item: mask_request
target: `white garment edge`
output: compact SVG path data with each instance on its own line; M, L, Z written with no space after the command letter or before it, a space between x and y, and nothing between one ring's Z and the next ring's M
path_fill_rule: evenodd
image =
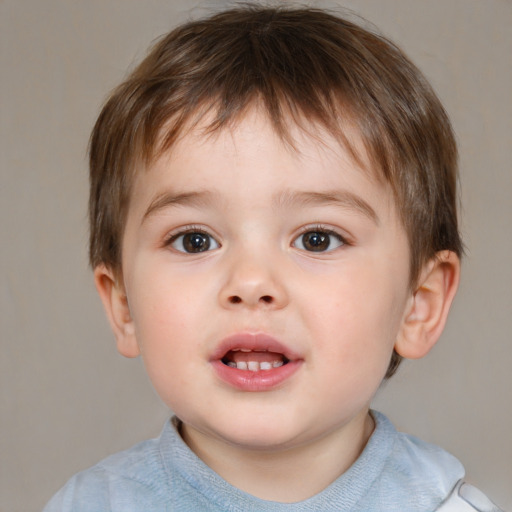
M437 510L437 512L505 512L498 507L483 493L475 487L461 480L456 485L448 497Z

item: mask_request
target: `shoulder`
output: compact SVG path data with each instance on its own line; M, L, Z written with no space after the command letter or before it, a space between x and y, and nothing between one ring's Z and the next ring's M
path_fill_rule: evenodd
M382 510L435 510L446 498L465 474L464 468L457 458L438 446L423 441L413 436L396 431L389 420L382 414L373 412L377 425L375 436L386 448L385 458L378 476L375 480L371 492L375 496L383 496L385 501L389 501L388 506Z
M77 512L93 510L97 512L122 510L128 512L141 510L149 506L151 510L158 510L158 503L161 502L163 511L163 496L167 494L168 482L162 460L159 454L159 448L158 439L142 442L127 450L113 455L103 460L94 466L73 476L67 483L52 499L45 508L43 512Z
M376 411L371 411L377 423L376 433L378 432L381 438L385 437L389 440L385 471L392 473L394 477L403 475L409 483L414 485L416 479L423 484L427 482L431 485L446 485L446 495L452 490L456 482L464 476L464 468L457 458L439 446L426 442L414 436L397 431L386 416Z
M447 493L451 490L456 482L465 475L464 467L457 458L439 446L426 442L414 436L397 432L394 441L392 451L388 460L388 463L395 473L411 476L423 484L427 481L429 485L442 486ZM424 479L428 476L427 480Z
M416 437L396 431L389 420L383 414L373 411L377 426L376 432L380 439L387 439L388 449L386 460L376 484L384 491L384 495L391 500L382 510L434 510L438 512L502 512L481 491L463 481L465 471L458 459L440 447L421 440Z

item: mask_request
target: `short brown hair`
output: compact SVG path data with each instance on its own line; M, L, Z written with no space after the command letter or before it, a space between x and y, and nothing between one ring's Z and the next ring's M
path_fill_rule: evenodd
M300 126L312 123L327 129L348 147L357 158L357 153L350 145L346 130L355 127L376 172L391 184L400 216L409 238L411 283L415 282L423 264L442 250L450 250L461 256L462 249L457 220L457 149L450 122L439 100L422 74L393 43L372 31L325 11L312 8L265 7L250 5L224 11L205 19L186 23L162 38L143 61L111 95L97 120L90 140L90 262L93 267L103 263L116 272L121 272L121 244L136 165L147 164L170 147L187 126L194 126L208 113L214 115L209 131L221 129L241 117L257 101L263 105L277 133L284 139L289 139L288 125L291 121ZM393 374L401 359L395 352L386 377Z

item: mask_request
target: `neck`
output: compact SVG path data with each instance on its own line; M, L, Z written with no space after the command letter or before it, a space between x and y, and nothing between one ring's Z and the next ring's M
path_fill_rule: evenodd
M213 439L185 425L182 429L182 438L198 457L230 484L252 495L265 500L287 503L302 501L321 492L349 468L360 455L374 429L374 421L367 411L363 411L360 415L344 426L306 444L285 449L253 450L231 445L217 439Z

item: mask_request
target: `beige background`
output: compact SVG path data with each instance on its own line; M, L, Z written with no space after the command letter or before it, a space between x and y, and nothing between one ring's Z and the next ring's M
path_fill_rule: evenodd
M183 19L201 14L226 2L196 2L161 0L0 0L1 75L0 190L1 261L0 440L0 511L5 512L35 512L75 472L110 454L158 433L168 413L150 387L140 362L118 357L86 263L86 146L89 133L105 94L122 78L127 67L142 57L150 41ZM461 288L447 329L439 345L428 358L405 365L397 377L380 392L375 404L390 415L400 428L444 446L465 462L469 480L479 485L503 507L512 511L512 233L512 174L511 169L512 129L512 4L510 0L348 0L343 3L367 18L402 46L430 78L451 115L460 143L464 233L468 249Z

